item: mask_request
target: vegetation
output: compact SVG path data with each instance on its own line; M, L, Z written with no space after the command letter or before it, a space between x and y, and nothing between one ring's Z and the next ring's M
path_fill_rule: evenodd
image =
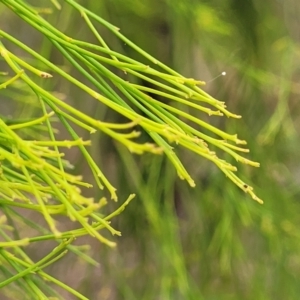
M272 1L246 1L243 5L238 1L134 1L85 1L83 6L74 0L46 1L1 0L0 42L1 64L0 156L1 160L0 296L10 299L146 299L296 299L299 294L300 259L298 238L299 210L299 169L296 162L299 146L299 135L297 131L299 105L295 100L299 92L297 78L299 51L296 36L296 23L289 3L275 5Z

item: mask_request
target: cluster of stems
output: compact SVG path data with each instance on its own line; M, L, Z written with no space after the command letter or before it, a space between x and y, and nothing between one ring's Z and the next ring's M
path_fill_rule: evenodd
M198 111L213 116L241 117L228 111L224 102L214 99L199 87L205 82L184 77L151 56L125 37L119 29L72 0L65 0L78 14L99 42L95 44L66 35L48 22L33 8L21 0L1 0L3 4L36 30L56 47L73 68L78 71L88 84L62 69L7 32L0 30L0 55L7 66L7 70L1 70L0 92L18 85L33 97L39 109L39 116L19 121L0 119L0 204L4 214L13 215L15 206L42 214L49 227L49 232L40 227L41 236L12 239L5 231L11 229L5 217L1 219L0 231L4 241L0 242L1 260L9 260L19 273L1 284L3 286L31 272L36 272L49 280L56 281L42 271L43 267L60 258L68 250L78 251L71 244L74 238L88 234L111 246L116 244L102 236L98 230L105 228L114 235L121 233L111 227L109 220L122 211L135 195L130 195L123 205L112 214L105 217L98 212L106 203L105 197L97 201L82 195L80 187L91 187L91 184L84 182L80 176L75 176L70 173L71 164L63 156L62 147L78 147L95 178L98 188L108 190L113 200L117 200L116 190L105 176L88 151L89 141L82 140L75 130L74 125L81 127L91 134L99 130L127 148L130 152L140 154L147 152L155 154L166 155L176 169L179 177L185 180L194 188L195 183L175 152L178 147L183 147L211 161L231 180L240 188L251 195L254 200L263 203L255 194L252 187L247 184L236 175L237 168L219 157L219 153L225 152L239 162L256 167L260 165L240 155L250 151L242 146L247 143L238 138L236 134L229 134L196 117ZM43 87L43 81L58 76L84 91L87 95L127 119L127 123L109 123L86 114ZM148 64L142 63L112 50L100 35L96 27L100 25L104 26L129 47L136 51L147 60ZM46 257L37 263L32 262L20 248L34 242L50 239L58 241L60 245ZM81 225L79 229L61 232L56 223L55 219L60 214ZM54 124L58 119L70 134L70 140L58 141ZM140 130L147 133L152 142L146 143L139 142ZM29 132L36 132L42 127L48 134L43 134L43 139L37 139ZM15 257L5 249L11 247L15 248L23 259ZM194 115L184 111L184 107L194 111ZM18 215L22 222L29 222ZM146 88L141 82L149 83ZM42 71L37 65L44 65ZM53 1L59 9L58 1ZM21 51L24 55L15 55ZM32 57L28 63L28 56Z

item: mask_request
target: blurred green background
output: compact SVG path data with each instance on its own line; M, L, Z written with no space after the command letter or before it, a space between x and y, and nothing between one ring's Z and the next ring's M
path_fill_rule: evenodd
M91 255L101 263L99 268L82 264L71 256L49 268L49 272L75 288L90 299L116 300L127 299L133 300L202 299L208 300L251 299L300 299L300 141L299 137L300 119L300 46L300 2L295 0L276 1L243 0L213 0L209 1L191 0L133 0L91 1L85 0L82 4L121 29L122 33L149 53L185 76L207 81L204 90L219 100L225 101L229 110L244 117L239 121L217 117L208 117L199 113L199 117L248 141L251 159L262 163L259 169L238 165L241 177L251 183L265 203L261 206L241 191L210 163L184 150L179 155L196 183L196 188L190 188L187 183L178 179L173 167L165 158L151 155L133 156L125 149L100 134L93 136L92 154L117 189L121 199L134 192L138 196L121 215L113 221L113 226L122 231L122 237L115 239L119 246L112 250L91 240L83 241L92 244ZM64 65L57 51L28 28L19 28L17 18L1 6L1 26L35 48L58 65ZM68 34L79 39L94 40L86 26L70 7L63 3L62 10L44 17ZM90 103L77 91L56 81L54 89L66 95L67 101L102 120L118 121L118 117L99 104ZM136 59L141 59L131 49L102 29L98 28L110 47ZM76 172L86 173L84 162L79 160ZM79 159L79 153L71 152L70 158L71 163ZM30 1L39 6L49 6L49 1ZM228 74L212 80L224 71ZM117 206L110 203L111 210Z

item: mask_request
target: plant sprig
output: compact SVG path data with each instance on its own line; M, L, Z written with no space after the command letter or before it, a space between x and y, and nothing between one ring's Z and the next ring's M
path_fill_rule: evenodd
M32 272L38 274L42 280L46 279L62 287L81 299L86 298L45 273L42 268L55 262L66 254L66 249L76 251L72 243L75 238L89 235L110 246L117 244L98 232L105 229L112 235L121 235L120 231L113 228L110 223L110 219L121 213L133 198L133 194L117 209L107 217L101 212L107 201L103 196L99 201L83 196L81 188L91 188L92 184L71 173L71 163L64 158L63 148L77 147L81 152L94 177L98 189L107 189L113 201L118 199L116 189L108 180L87 149L91 145L91 140L83 140L74 129L76 125L92 134L98 130L124 146L132 153L142 154L147 152L157 155L165 154L172 163L181 179L186 180L193 188L196 184L176 153L175 146L184 148L212 162L231 180L241 189L252 196L253 200L263 203L255 194L252 187L247 184L236 175L237 167L219 157L220 153L227 153L239 162L257 167L260 165L244 157L239 153L248 153L248 149L240 146L247 144L235 134L230 134L200 119L198 113L204 113L210 116L225 116L235 118L241 117L228 111L224 102L215 99L200 88L205 82L183 76L157 60L125 37L116 27L72 0L65 0L82 19L100 44L94 44L76 37L69 37L41 17L40 11L30 6L23 0L2 0L3 4L50 41L73 68L81 74L81 78L63 70L4 30L0 30L0 53L7 66L9 72L2 72L4 81L0 83L0 92L14 88L27 92L38 114L25 119L0 119L0 206L6 217L0 220L0 234L4 240L0 242L0 260L3 265L2 273L9 274L9 278L0 283L0 287L15 283L21 288L41 298L45 297L44 291L31 277ZM124 123L111 123L86 114L62 99L57 94L43 86L44 80L51 80L57 77L84 91L88 97L106 106L111 110L127 119ZM14 230L14 225L6 222L16 217L15 208L23 209L42 215L49 228L38 227L24 218L18 216L18 221L23 225L38 229L38 235L12 238L5 232ZM102 37L97 29L98 24L104 26L114 35L142 56L146 64L114 51ZM27 245L48 240L55 240L60 245L35 264L25 254L23 250ZM57 219L58 215L75 222L78 228L71 230L62 230ZM60 140L54 123L60 122L69 134L69 139ZM142 131L146 132L151 142L142 143L139 138ZM34 134L42 127L43 137ZM25 55L16 54L15 48L19 48ZM142 86L141 81L149 82L150 87ZM26 288L23 282L22 278L29 284ZM189 108L189 113L185 112L184 107ZM57 2L52 2L60 9Z

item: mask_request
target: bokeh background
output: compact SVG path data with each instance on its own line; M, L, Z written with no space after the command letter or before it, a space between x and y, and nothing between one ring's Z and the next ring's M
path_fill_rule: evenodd
M133 300L202 299L209 300L262 299L300 299L300 293L300 105L299 99L300 89L300 2L295 0L243 0L171 0L132 0L92 1L84 0L82 4L121 29L124 35L158 59L186 76L206 81L205 90L217 99L225 101L229 110L244 117L240 120L206 116L199 113L199 117L248 141L251 159L262 163L259 169L239 165L239 175L253 186L265 205L259 205L240 190L209 162L186 151L178 153L197 185L193 189L178 178L172 165L164 158L151 155L132 156L128 151L101 134L94 135L91 153L118 191L120 199L125 199L129 193L136 193L137 197L122 214L113 221L113 226L122 232L122 237L114 239L119 243L115 250L88 239L77 243L89 243L91 247L89 254L101 264L98 268L85 264L72 255L48 268L48 272L75 288L90 299L116 300L127 299ZM23 27L17 18L0 4L0 26L39 51L57 65L64 66L65 62L51 45L29 27ZM85 94L55 80L54 88L76 107L103 120L117 122L120 118L104 107L87 99ZM62 2L62 11L44 15L53 24L71 36L92 41L93 37L77 13ZM107 31L99 28L103 37L110 47L138 60L142 58ZM71 162L77 162L75 172L84 174L87 181L90 176L79 153L72 151L68 155ZM23 108L7 105L1 109L7 114L18 111L19 116L27 113ZM50 6L49 1L30 1L37 6ZM85 192L96 198L101 196L100 191L90 190ZM41 250L32 248L33 254L40 255ZM116 203L109 203L111 211L116 208ZM228 75L216 77L225 71ZM74 299L66 294L65 299Z

